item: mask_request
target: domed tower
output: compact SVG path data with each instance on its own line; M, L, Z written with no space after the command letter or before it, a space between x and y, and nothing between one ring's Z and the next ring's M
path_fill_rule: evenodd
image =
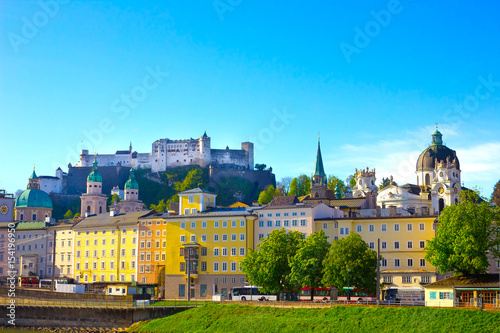
M124 188L124 200L138 200L139 185L138 184L137 180L135 179L135 175L133 167L130 169L130 173L129 178L126 182Z
M44 191L40 190L39 180L34 169L30 178L26 191L25 189L22 194L18 196L15 202L15 220L20 221L32 222L39 221L43 221L48 218L51 218L53 206L50 196Z
M365 170L361 170L355 169L355 173L354 176L356 181L356 185L352 188L352 194L354 198L366 197L370 193L375 192L379 189L375 183L376 177L375 169L369 170L368 166Z
M129 178L126 182L124 188L124 200L118 202L112 205L110 209L116 213L123 213L134 212L142 210L144 205L142 201L140 201L138 197L139 189L139 185L136 179L134 170L132 165L130 169L130 173Z
M106 206L107 196L102 193L102 182L103 182L101 174L98 171L98 163L95 157L93 164L92 170L87 178L87 193L81 196L81 215L86 216L106 213Z
M457 196L461 190L461 174L459 161L455 151L449 148L444 145L441 132L437 129L432 135L432 144L425 150L419 156L416 167L417 183L421 188L423 192L430 193L431 197L432 207L436 213L441 212L443 208L457 202Z

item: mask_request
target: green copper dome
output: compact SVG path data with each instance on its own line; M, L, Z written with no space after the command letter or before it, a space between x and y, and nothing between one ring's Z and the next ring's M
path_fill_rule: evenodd
M18 207L25 207L44 208L48 208L52 209L53 208L51 199L49 195L45 192L41 190L35 189L27 189L16 199L15 206Z
M92 172L88 175L87 180L87 182L102 182L102 178L101 174L97 171L97 160L95 159L93 163L93 168Z
M132 167L130 170L130 174L129 178L126 182L124 188L127 189L139 189L139 187L138 183L135 178L134 170Z

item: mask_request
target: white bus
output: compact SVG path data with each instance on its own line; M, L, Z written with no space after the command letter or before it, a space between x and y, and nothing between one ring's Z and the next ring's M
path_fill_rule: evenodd
M236 287L232 289L232 300L243 301L277 301L277 295L265 294L259 291L259 287L251 286L246 286L242 287Z

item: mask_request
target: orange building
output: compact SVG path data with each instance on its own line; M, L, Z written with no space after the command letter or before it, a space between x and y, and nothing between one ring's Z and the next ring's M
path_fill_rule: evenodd
M144 287L149 286L156 289L155 296L163 297L164 276L165 272L166 246L166 221L161 217L167 213L157 213L153 211L151 213L139 218L138 257L138 283Z

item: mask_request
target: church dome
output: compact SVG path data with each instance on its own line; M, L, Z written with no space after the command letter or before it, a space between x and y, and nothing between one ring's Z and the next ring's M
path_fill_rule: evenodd
M433 138L432 145L430 146L421 153L418 159L416 169L418 171L429 169L435 169L436 165L436 162L445 162L449 158L450 163L456 161L456 166L460 171L460 164L455 151L445 146L442 141L442 134L437 130L432 136Z
M41 190L35 189L28 189L24 191L23 190L22 194L17 197L15 204L16 207L25 207L44 208L48 208L52 209L53 208L51 199L49 195L45 192Z
M87 182L102 182L102 178L101 174L97 171L97 160L95 159L93 163L93 168L92 172L88 175L87 180Z
M132 167L130 170L130 174L129 178L126 182L124 188L127 189L139 189L139 186L137 181L135 178L134 170Z

